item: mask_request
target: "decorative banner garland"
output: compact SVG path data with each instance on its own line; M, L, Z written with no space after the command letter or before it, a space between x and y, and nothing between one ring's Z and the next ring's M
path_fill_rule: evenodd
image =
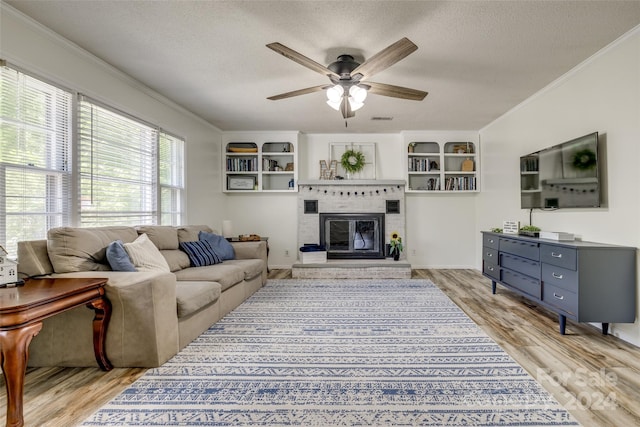
M361 191L351 191L346 189L330 189L332 190L323 189L311 186L301 186L301 190L305 188L309 191L314 191L314 189L316 193L322 193L326 195L337 196L335 195L343 196L352 197L350 196L363 197L367 196L376 197L384 197L391 193L395 193L397 191L402 191L404 186L397 185L384 188L377 187L375 190Z
M341 158L341 166L349 173L356 173L360 171L364 168L365 163L365 159L364 154L360 151L356 151L351 149L346 151L345 151Z

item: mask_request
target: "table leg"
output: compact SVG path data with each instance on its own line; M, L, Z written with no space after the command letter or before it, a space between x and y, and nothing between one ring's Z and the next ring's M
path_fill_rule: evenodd
M28 357L28 347L33 337L39 333L42 328L42 321L24 326L20 328L0 331L0 365L3 371L5 379L7 395L7 404L6 427L21 427L24 425L23 414L23 400L24 382Z
M95 311L95 316L93 322L93 341L95 357L98 364L102 370L107 371L111 370L113 367L106 355L105 349L106 333L111 314L111 305L109 300L105 297L88 302L87 306Z

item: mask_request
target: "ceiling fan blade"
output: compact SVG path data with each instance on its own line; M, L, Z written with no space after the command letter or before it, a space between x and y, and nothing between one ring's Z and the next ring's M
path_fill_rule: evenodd
M404 99L420 101L424 99L427 96L428 92L426 92L414 89L387 84L371 82L367 81L362 83L361 86L369 86L368 92L373 94Z
M297 90L272 96L271 96L266 99L273 100L278 100L297 96L311 93L320 91L325 89L329 87L328 85L320 85Z
M389 46L376 54L364 62L351 72L351 76L360 73L366 78L387 68L404 58L419 48L415 44L405 37Z
M347 97L344 97L341 104L341 111L344 119L350 118L355 116L355 112L351 109L350 103L348 101Z
M277 42L276 42L265 45L269 48L295 62L321 74L327 76L334 76L339 78L340 76L326 67L295 51Z

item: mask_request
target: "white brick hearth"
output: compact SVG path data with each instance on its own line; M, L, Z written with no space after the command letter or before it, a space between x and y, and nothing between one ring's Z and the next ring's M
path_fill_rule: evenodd
M297 208L298 212L298 246L301 247L305 244L320 244L319 228L319 213L385 213L385 243L389 243L391 233L397 231L401 236L405 236L405 181L399 180L318 180L299 182L299 187ZM334 260L321 264L305 264L297 263L293 265L292 273L294 278L408 278L411 274L411 266L407 263L403 253L399 262L391 259L367 260ZM386 213L388 201L397 201L400 209L400 213ZM305 213L305 202L317 203L317 213Z

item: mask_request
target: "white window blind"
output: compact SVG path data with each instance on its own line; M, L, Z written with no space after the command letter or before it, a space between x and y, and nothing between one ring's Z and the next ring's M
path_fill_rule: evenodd
M159 147L159 179L161 192L160 196L161 202L161 218L160 223L164 225L182 225L184 182L184 140L164 132L160 132Z
M72 93L34 78L8 66L0 66L0 244L11 254L15 254L18 241L44 238L48 229L69 224L72 204L70 195L71 181L71 163Z
M78 136L79 189L80 205L79 221L81 227L112 225L131 225L156 224L158 216L157 199L158 129L101 104L84 96L80 96L79 103Z

